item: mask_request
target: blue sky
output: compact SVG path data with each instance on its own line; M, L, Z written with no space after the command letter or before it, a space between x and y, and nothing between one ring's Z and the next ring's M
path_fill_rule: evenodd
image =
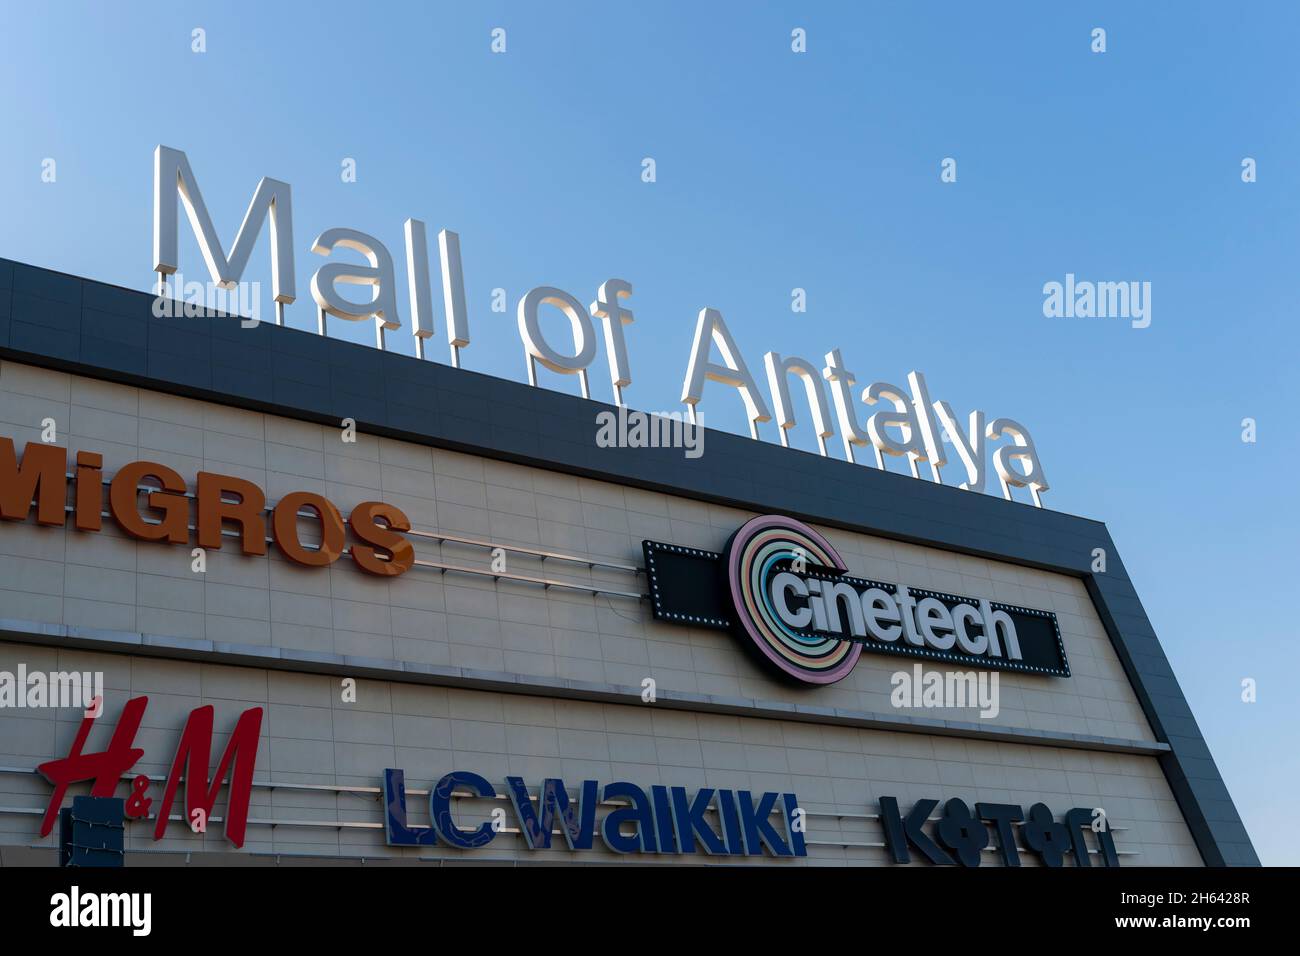
M1292 723L1297 716L1296 497L1285 484L1298 470L1294 266L1300 245L1300 76L1294 69L1300 10L1291 5L1151 4L777 4L379 4L134 4L80 4L54 15L35 3L7 8L0 46L0 255L140 289L150 286L152 149L160 142L187 152L227 250L258 178L269 175L293 184L298 297L288 323L313 328L311 239L326 227L350 226L383 239L403 270L402 221L409 216L460 232L473 338L464 367L522 381L526 373L512 310L531 286L558 285L587 303L605 278L633 283L631 406L676 409L698 309L720 309L756 375L767 350L815 359L838 346L862 384L924 371L934 398L1020 420L1031 429L1052 487L1047 506L1107 521L1265 863L1300 863L1300 837L1282 827L1300 781ZM1044 318L1042 286L1069 273L1085 279L1152 283L1152 321ZM702 406L710 426L745 431L740 402L713 384ZM270 287L269 250L261 238L246 277ZM196 247L182 226L182 271L203 279ZM603 353L592 377L594 398L610 399ZM332 323L332 333L373 342L371 329ZM794 444L815 448L802 405ZM505 288L511 312L490 312L490 291ZM792 28L807 29L808 53L790 52ZM940 183L942 158L957 159L957 183ZM507 53L490 52L490 30L506 29ZM1090 52L1092 28L1107 29L1107 52ZM576 392L576 380L545 374L545 386ZM1241 702L1242 678L1258 681L1258 702ZM1241 182L1242 158L1257 160L1258 182ZM807 290L807 313L790 312L794 287ZM657 183L641 182L642 158L656 159ZM1240 440L1244 417L1257 419L1258 442ZM206 29L207 53L191 52L193 28ZM340 163L356 159L357 183L341 182ZM57 182L41 182L43 159L57 160ZM429 354L446 360L441 333Z

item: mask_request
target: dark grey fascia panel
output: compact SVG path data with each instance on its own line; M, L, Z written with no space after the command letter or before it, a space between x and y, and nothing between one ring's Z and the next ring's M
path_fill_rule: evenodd
M717 431L706 432L703 457L687 460L679 449L598 448L596 414L612 407L556 392L265 323L245 330L235 318L154 318L152 296L0 258L0 357L156 390L332 425L350 417L365 432L756 511L781 513L818 523L1082 577L1153 731L1171 750L1158 759L1207 865L1259 865L1258 857L1104 524ZM1094 575L1091 567L1094 548L1105 549L1108 570Z

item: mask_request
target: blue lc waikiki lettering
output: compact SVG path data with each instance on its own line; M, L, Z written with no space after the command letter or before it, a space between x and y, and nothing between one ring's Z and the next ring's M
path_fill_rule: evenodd
M546 778L534 798L522 777L507 777L506 789L524 845L530 850L549 849L557 831L570 851L593 850L597 835L608 849L619 854L704 854L720 856L772 856L780 858L806 857L807 848L796 795L765 792L756 796L748 790L701 788L691 798L685 788L656 785L646 788L622 780L602 786L595 780L585 780L573 798L561 778ZM491 821L472 829L462 829L453 817L452 794L495 800L499 794L488 780L473 772L459 771L444 775L429 792L429 826L412 825L408 820L404 770L386 769L383 780L386 836L389 846L445 846L468 851L486 846L497 834ZM602 819L596 819L600 806L608 805ZM718 821L716 826L707 819L711 811Z

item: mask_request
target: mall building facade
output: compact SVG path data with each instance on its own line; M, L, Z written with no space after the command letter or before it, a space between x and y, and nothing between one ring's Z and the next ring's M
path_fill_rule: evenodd
M49 814L87 792L125 798L127 865L598 863L809 865L1254 865L1258 859L1104 524L714 431L697 459L673 449L597 447L595 402L265 323L246 329L235 318L154 318L151 296L0 259L0 672L21 695L34 674L102 674L99 716L10 696L0 708L0 862L54 866L58 832ZM998 708L898 706L896 675L967 667L978 650L998 677ZM773 534L807 543L812 570L766 555ZM872 637L907 617L904 636ZM842 640L812 619L835 617ZM761 635L735 619L752 611Z

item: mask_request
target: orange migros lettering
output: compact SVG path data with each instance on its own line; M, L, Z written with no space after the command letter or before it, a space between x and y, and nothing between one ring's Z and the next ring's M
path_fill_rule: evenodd
M108 514L122 531L135 540L190 544L192 523L199 547L220 550L227 527L234 529L242 554L266 555L268 526L265 493L255 483L238 477L206 472L198 473L194 497L195 522L191 522L191 506L184 479L174 470L157 462L137 461L120 467L109 483ZM12 439L0 435L0 518L11 521L27 521L34 507L38 525L65 526L68 509L67 448L35 442L26 443L20 462ZM324 567L336 562L344 551L345 535L340 510L323 496L305 491L286 494L272 511L271 536L281 554L301 566ZM389 577L405 573L414 563L414 550L402 532L411 530L409 519L396 507L380 502L362 502L353 509L349 521L354 539L350 552L357 567L368 574ZM103 526L103 456L95 452L81 451L76 454L73 499L74 527L81 532L98 532ZM322 534L320 548L307 548L298 540L297 523L304 509L319 520ZM143 507L139 496L146 491Z
M22 521L28 518L34 500L37 506L37 522L42 525L53 526L64 525L66 518L65 506L67 491L67 449L52 445L30 442L26 445L20 466L12 439L0 437L0 517L7 520Z

